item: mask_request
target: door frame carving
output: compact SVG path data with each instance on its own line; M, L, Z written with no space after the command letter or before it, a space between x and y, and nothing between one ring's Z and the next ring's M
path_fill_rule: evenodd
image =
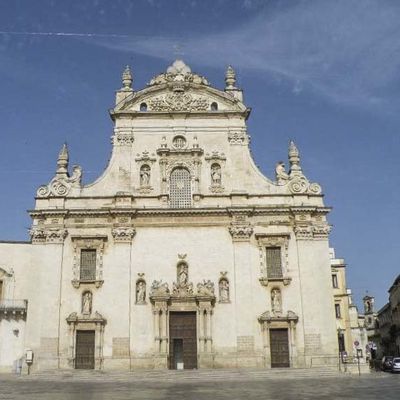
M66 320L69 327L69 352L68 363L71 368L75 368L76 354L76 331L86 330L95 332L95 362L94 369L102 370L104 359L103 355L104 339L104 329L107 322L105 318L100 313L96 312L91 317L84 315L80 316L75 312L69 315Z

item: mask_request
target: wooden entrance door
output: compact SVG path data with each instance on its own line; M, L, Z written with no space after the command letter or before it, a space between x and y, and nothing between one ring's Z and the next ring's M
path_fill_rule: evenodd
M269 331L270 335L271 363L271 368L290 367L289 354L288 329L272 329Z
M76 350L75 369L94 369L95 365L95 359L94 355L95 347L95 331L79 331L79 329L76 333Z
M169 368L174 369L182 368L187 369L193 369L197 368L197 346L196 323L196 312L171 312L169 315L169 353L170 357Z

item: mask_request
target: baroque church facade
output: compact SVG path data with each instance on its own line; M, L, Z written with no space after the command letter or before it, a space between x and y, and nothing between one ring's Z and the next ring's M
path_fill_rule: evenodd
M299 152L293 141L289 146L287 171L283 162L277 163L275 179L269 179L260 172L251 157L246 122L251 112L244 103L242 91L236 87L235 71L230 67L226 71L224 90L216 89L203 77L194 73L184 62L177 60L163 73L153 78L145 89L134 91L132 75L128 66L122 76L123 87L117 91L115 107L109 112L114 123L112 156L104 173L93 183L82 185L82 167L69 165L68 148L64 145L58 157L55 175L48 184L38 187L34 209L30 211L32 222L29 243L0 242L0 370L9 371L28 354L34 370L79 368L110 369L169 368L304 367L337 363L338 346L330 267L328 209L324 204L320 185L309 181L302 171Z

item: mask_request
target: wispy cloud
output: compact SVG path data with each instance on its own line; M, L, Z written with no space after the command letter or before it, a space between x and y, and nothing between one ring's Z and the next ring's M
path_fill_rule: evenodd
M323 1L300 1L280 9L276 7L271 13L266 10L244 25L222 33L183 38L163 37L97 38L92 39L98 44L112 49L147 55L172 60L174 46L178 42L185 47L185 58L195 64L217 67L231 63L242 69L250 69L287 80L293 83L293 93L309 89L316 91L337 102L365 106L386 106L399 96L400 87L400 3L395 1L375 0L347 0Z

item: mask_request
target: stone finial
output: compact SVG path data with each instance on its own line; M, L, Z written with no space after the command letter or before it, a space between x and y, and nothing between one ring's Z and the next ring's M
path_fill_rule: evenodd
M226 71L225 78L226 87L224 88L227 89L231 90L238 89L235 87L236 81L236 74L233 68L229 65Z
M132 86L133 80L131 71L129 65L127 65L122 75L122 81L123 85L122 90L128 91L132 91Z
M57 169L56 174L59 176L68 176L68 167L69 157L68 148L66 143L64 143L62 148L60 152L59 153L57 161Z
M301 173L300 160L299 152L294 142L290 140L289 149L289 156L290 170L290 174L295 173Z

